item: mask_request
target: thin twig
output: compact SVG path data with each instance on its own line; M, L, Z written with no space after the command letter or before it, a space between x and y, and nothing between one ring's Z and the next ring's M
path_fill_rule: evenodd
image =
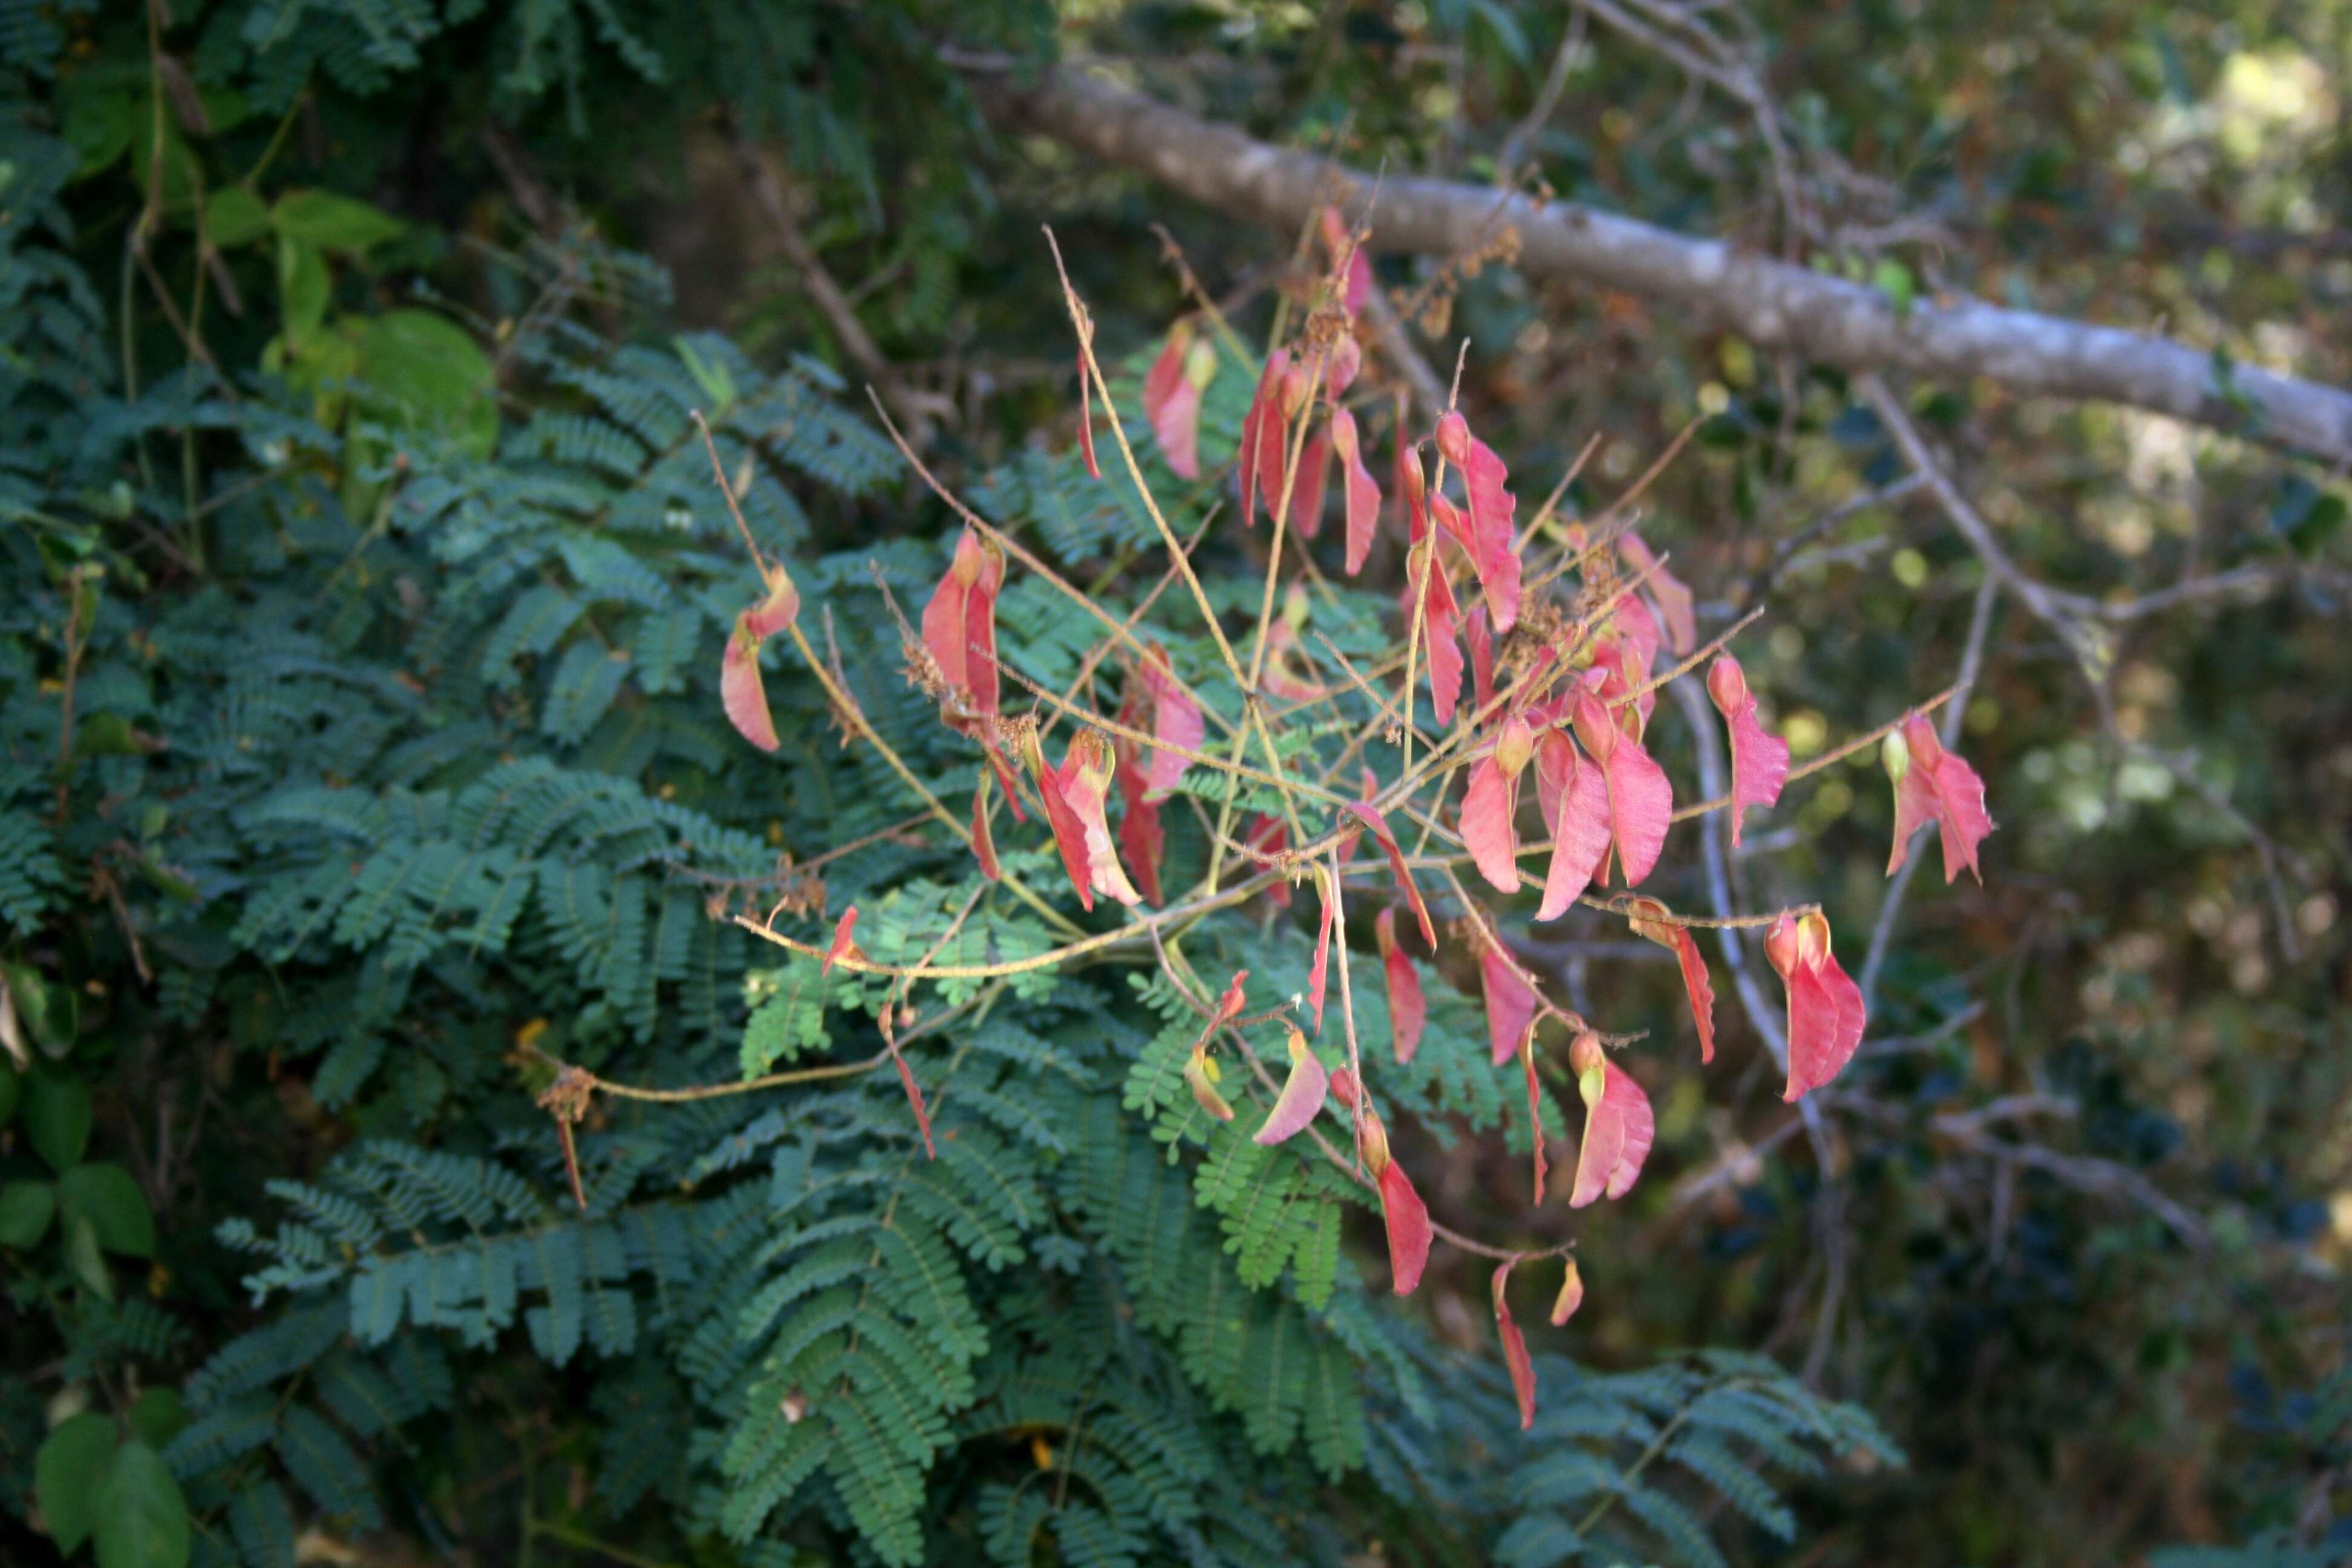
M1117 640L1140 658L1149 653L1133 631L1015 539L973 510L942 483L921 459L890 417L873 388L868 389L869 399L895 446L928 488L964 521L1075 604L1090 613ZM1232 733L1238 727L1221 711L1202 699L1201 694L1171 668L1169 678L1222 731ZM1197 580L1192 576L1188 552L1179 548L1174 553L1187 580L1197 589ZM1211 628L1223 638L1212 616Z

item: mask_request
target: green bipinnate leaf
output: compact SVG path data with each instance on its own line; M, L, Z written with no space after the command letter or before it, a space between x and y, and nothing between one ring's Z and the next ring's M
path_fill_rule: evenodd
M36 1245L47 1231L56 1210L56 1194L50 1184L32 1181L16 1181L0 1187L0 1245L20 1250Z
M106 1265L95 1226L85 1214L67 1214L61 1220L67 1265L77 1279L99 1297L111 1301L114 1295L113 1281Z
M89 1536L98 1505L100 1481L120 1439L116 1425L109 1416L86 1411L66 1420L50 1432L35 1457L35 1483L43 1518L60 1555L70 1554Z
M281 231L278 243L278 269L281 300L281 331L289 345L298 345L316 332L323 322L331 297L331 283L322 251L315 245L304 243Z
M184 1568L190 1555L191 1531L187 1508L180 1489L157 1452L145 1442L134 1439L118 1447L99 1485L92 1531L99 1568Z
M119 85L89 80L74 83L63 96L62 135L76 155L78 175L86 177L106 169L130 151L145 118L140 98Z
M20 1025L45 1056L58 1060L71 1051L79 1027L79 998L70 987L49 981L30 966L23 964L0 964L0 980L5 982Z
M453 437L474 457L487 457L497 438L498 424L491 363L464 329L433 311L413 308L388 310L354 326L359 376L371 395L364 405L370 416L394 425L421 425Z
M177 1389L169 1387L150 1387L140 1394L127 1416L134 1437L159 1451L189 1423L189 1418L183 1397Z
M248 187L234 184L215 191L207 198L205 208L205 235L215 248L227 248L246 244L262 237L270 228L271 213Z
M65 1173L79 1162L90 1131L92 1113L89 1091L79 1080L53 1072L42 1071L33 1074L25 1099L26 1128L35 1151L55 1170Z
M79 726L75 739L74 754L78 759L100 756L136 756L143 752L136 732L125 715L115 712L100 712L89 716Z
M67 1172L57 1184L58 1199L68 1215L87 1217L101 1247L110 1252L152 1258L154 1247L154 1223L145 1199L129 1173L117 1163L82 1163Z
M271 212L271 220L281 236L300 245L357 257L376 246L400 237L406 230L400 219L364 201L319 189L290 190L279 197Z

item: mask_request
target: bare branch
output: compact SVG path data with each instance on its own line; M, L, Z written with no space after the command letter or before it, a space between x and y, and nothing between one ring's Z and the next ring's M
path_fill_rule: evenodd
M2016 395L2108 401L2155 411L2335 463L2352 463L2352 391L2239 365L2221 371L2209 350L2161 337L1964 300L1920 300L1901 311L1883 290L1575 204L1544 201L1443 180L1393 176L1384 181L1372 245L1390 251L1446 256L1475 247L1498 217L1520 235L1519 269L1530 276L1566 278L1671 304L1694 323L1732 330L1762 350L1790 350L1851 370L1900 369L1950 384L1983 377ZM977 82L983 106L1106 162L1134 169L1213 207L1290 229L1324 201L1328 172L1321 156L1279 148L1091 76L1057 68L1025 81L992 74Z
M761 151L730 122L729 142L749 189L799 278L802 288L841 348L866 379L876 384L906 423L915 446L929 444L937 415L953 408L949 400L918 394L907 387L856 313L855 306L835 281L799 225L787 192Z

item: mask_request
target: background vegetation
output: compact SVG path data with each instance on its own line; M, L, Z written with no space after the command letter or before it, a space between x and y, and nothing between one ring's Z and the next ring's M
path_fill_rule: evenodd
M2352 1551L2343 1271L2352 1256L2345 874L2352 803L2351 554L2341 473L2233 430L1973 383L1876 383L1751 344L1642 296L1520 269L1509 243L1377 263L1407 319L1367 378L1449 380L1530 501L1602 437L1567 504L1597 509L1697 419L1643 515L1715 632L1769 600L1741 655L1800 757L1887 719L1977 658L1962 742L1991 786L1984 885L1885 880L1890 797L1870 753L1789 795L1733 867L1743 908L1821 900L1874 999L1871 1038L1811 1130L1790 1109L1718 962L1724 1058L1691 1071L1672 964L1581 912L1525 951L1575 1006L1663 1044L1630 1058L1660 1111L1650 1174L1623 1204L1515 1208L1528 1152L1471 1001L1433 974L1431 1043L1391 1087L1421 1187L1441 1219L1533 1249L1576 1238L1591 1297L1567 1331L1532 1325L1544 1410L1517 1432L1477 1259L1439 1250L1420 1294L1390 1301L1372 1211L1342 1184L1210 1138L1170 1076L1197 1026L1175 993L1116 964L925 993L910 1051L941 1100L942 1159L924 1161L893 1075L866 1072L887 989L762 947L712 913L753 907L812 939L854 901L869 953L919 957L977 887L971 866L787 651L768 671L783 750L755 754L719 717L720 641L754 584L688 416L704 411L761 546L786 560L866 718L954 806L974 755L905 682L878 581L912 609L948 561L950 516L909 475L857 390L869 380L959 493L1121 614L1153 590L1163 560L1133 493L1078 468L1069 322L1037 225L1053 224L1139 442L1135 381L1186 300L1161 225L1253 353L1317 270L1311 250L1034 130L1017 105L1059 61L1355 167L1559 195L1870 283L1901 310L1959 296L2168 334L2232 364L2352 382L2345 5L1896 4L656 5L623 0L0 0L0 1556L169 1563L1490 1561L2334 1563ZM604 1096L579 1131L583 1217L547 1111L551 1056L625 1085L814 1071L779 1090L668 1105ZM1312 918L1258 902L1192 939L1200 972L1303 986ZM1097 628L1033 581L1001 613L1010 663L1066 686ZM1250 388L1230 358L1211 388L1198 487L1150 464L1181 532L1211 515ZM1387 646L1399 550L1314 622L1350 655ZM1262 555L1227 510L1201 546L1213 587L1246 618ZM1000 899L966 941L1001 957L1043 948L1053 917ZM1214 664L1199 624L1170 612L1180 670ZM1051 850L1005 839L1006 868L1048 886ZM1657 890L1706 901L1689 846ZM1912 429L1960 504L1918 477Z

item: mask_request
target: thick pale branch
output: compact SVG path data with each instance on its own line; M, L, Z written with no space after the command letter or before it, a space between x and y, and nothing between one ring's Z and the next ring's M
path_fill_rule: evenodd
M1467 184L1391 175L1381 182L1373 246L1386 250L1446 256L1475 248L1506 226L1519 233L1518 268L1531 276L1571 279L1668 304L1684 319L1736 331L1759 348L1787 350L1852 370L1901 369L1948 384L1984 378L2016 395L2108 401L2161 413L2336 463L2352 463L2352 391L2219 362L2211 351L2157 336L1963 300L1917 301L1903 310L1882 290L1576 204L1541 201ZM1321 156L1281 148L1093 77L1056 68L1026 80L994 75L982 81L981 100L994 117L1025 125L1105 162L1133 168L1211 207L1290 228L1328 198L1331 171ZM1374 184L1370 176L1354 173L1349 211L1360 216Z

